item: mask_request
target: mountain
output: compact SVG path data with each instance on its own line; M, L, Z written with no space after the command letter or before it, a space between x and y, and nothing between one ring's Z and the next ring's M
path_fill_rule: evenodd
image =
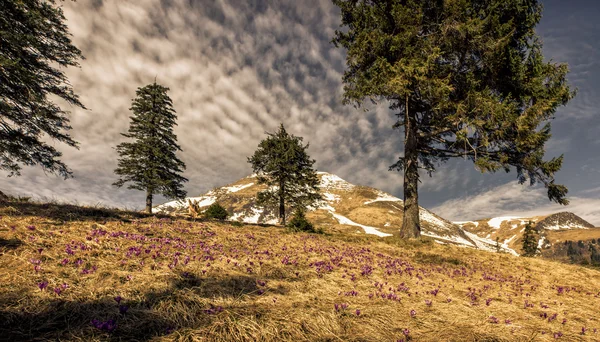
M385 192L369 187L352 184L333 174L319 171L320 186L324 201L306 215L317 226L329 232L352 234L371 234L383 237L389 236L398 231L402 223L403 213L403 201ZM256 175L251 175L231 184L214 189L201 196L187 198L183 201L173 201L154 207L154 213L188 213L188 200L197 202L200 207L206 207L216 202L220 203L232 214L229 220L258 224L277 224L276 210L256 206L256 194L266 187L257 184ZM423 235L430 237L440 244L452 244L487 250L495 250L495 242L465 231L455 224L423 208L419 208ZM507 252L512 252L509 248L504 248Z
M498 240L503 247L511 249L519 253L522 251L523 235L526 225L529 221L538 233L538 245L542 251L542 255L546 255L550 256L553 252L557 243L571 241L588 240L600 238L600 228L596 228L591 224L573 213L569 212L561 212L543 216L523 217L507 216L483 219L473 221L453 222L469 233L475 234L479 237L494 241Z

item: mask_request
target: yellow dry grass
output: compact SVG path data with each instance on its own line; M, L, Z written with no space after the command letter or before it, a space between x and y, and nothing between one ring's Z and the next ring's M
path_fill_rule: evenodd
M126 212L49 204L12 203L0 207L0 340L63 340L86 341L116 340L199 341L548 341L558 338L567 341L600 341L600 322L598 316L600 305L600 271L538 259L521 258L438 244L428 240L414 242L337 234L320 235L291 233L280 227L250 225L235 227L225 223L192 221L167 217L157 218ZM110 320L117 324L113 330L101 324ZM116 296L122 297L120 304L126 312L120 314Z

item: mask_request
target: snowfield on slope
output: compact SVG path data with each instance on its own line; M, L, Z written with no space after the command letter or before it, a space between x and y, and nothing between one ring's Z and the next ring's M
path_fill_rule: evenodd
M370 234L375 235L381 237L385 237L392 236L392 234L384 233L379 231L377 228L363 225L355 222L339 214L332 212L330 212L339 223L342 224L360 227L364 230L366 234Z

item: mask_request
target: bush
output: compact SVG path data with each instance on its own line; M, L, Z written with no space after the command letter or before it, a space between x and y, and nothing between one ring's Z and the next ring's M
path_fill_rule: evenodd
M293 217L288 224L289 228L295 231L312 232L316 232L314 226L306 218L304 209L296 209Z
M225 208L221 205L220 204L215 202L207 208L205 212L204 211L204 216L209 219L226 220L229 215L229 214Z

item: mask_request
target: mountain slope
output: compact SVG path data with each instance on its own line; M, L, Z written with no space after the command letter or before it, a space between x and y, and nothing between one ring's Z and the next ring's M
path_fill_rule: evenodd
M600 271L536 258L519 258L506 254L484 253L474 249L434 243L428 239L413 241L334 234L330 235L295 233L277 226L235 225L225 222L191 220L181 216L152 216L141 213L45 203L11 202L0 206L0 341L258 341L271 342L294 341L412 341L427 342L450 341L597 341L600 337L600 320L598 316Z
M545 216L523 217L508 216L491 218L472 221L454 222L466 231L479 237L494 241L497 239L502 246L520 252L522 251L523 235L526 225L529 221L538 233L539 240L538 245L542 251L551 249L556 242L561 242L569 240L582 240L595 239L600 237L600 229L594 228L594 226L580 217L570 212L560 212Z
M403 213L403 201L385 192L369 187L352 184L335 175L319 171L320 186L324 201L308 213L308 218L318 226L330 232L338 232L350 234L372 234L382 237L389 236L398 231L402 223ZM257 179L253 174L227 186L214 189L202 196L188 198L183 201L173 201L155 207L154 211L158 213L186 213L188 209L188 201L197 201L200 207L206 207L213 203L218 202L227 208L232 215L229 220L248 223L277 224L276 212L270 208L261 208L256 205L256 194L266 187L257 184ZM442 245L447 243L488 250L494 250L494 241L485 239L473 234L468 234L456 225L421 207L420 214L423 235L433 238ZM506 247L506 251L513 252Z

